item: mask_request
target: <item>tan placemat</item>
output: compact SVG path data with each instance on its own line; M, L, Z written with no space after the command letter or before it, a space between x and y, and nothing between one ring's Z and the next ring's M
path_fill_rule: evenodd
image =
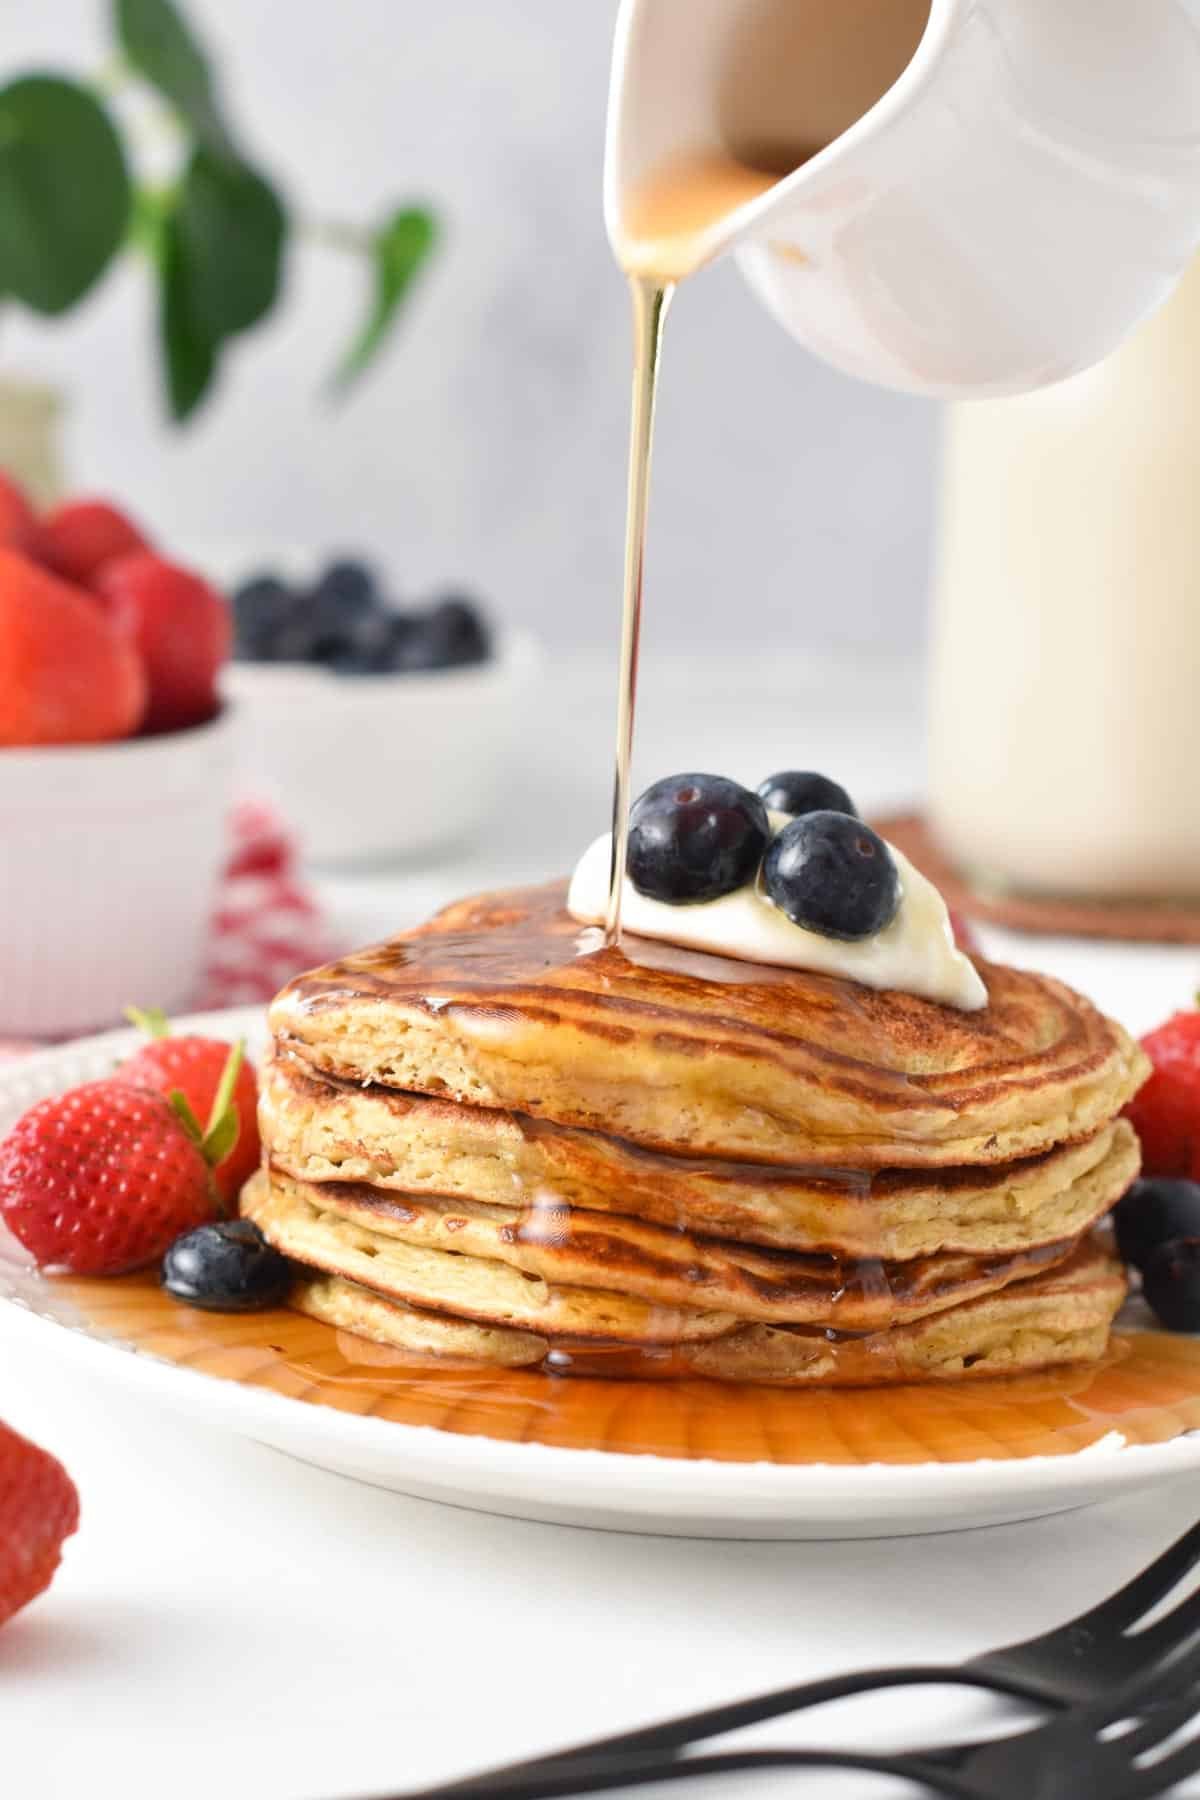
M941 891L951 909L978 920L1014 930L1040 934L1073 935L1140 942L1200 944L1200 903L1158 904L1132 901L1107 903L1005 895L976 890L959 873L939 848L922 814L910 813L891 815L871 821L876 829L906 855Z

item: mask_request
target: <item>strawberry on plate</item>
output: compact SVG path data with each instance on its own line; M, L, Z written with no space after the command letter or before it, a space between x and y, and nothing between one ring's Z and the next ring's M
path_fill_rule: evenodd
M78 498L63 503L44 516L39 525L38 554L49 567L63 578L85 587L89 586L105 566L118 558L150 547L145 535L118 509L109 502L94 498Z
M154 1088L169 1096L174 1090L183 1094L197 1120L209 1119L217 1100L231 1049L227 1042L192 1034L171 1037L167 1021L161 1012L130 1009L127 1016L147 1033L150 1041L123 1062L117 1072L121 1079ZM226 1208L233 1209L240 1191L259 1165L261 1149L257 1115L257 1080L252 1062L243 1059L233 1088L232 1103L238 1119L238 1135L230 1152L213 1168L214 1179Z
M230 1102L243 1054L239 1043L230 1050L207 1128L202 1130L185 1099L110 1077L40 1101L24 1114L0 1145L0 1218L40 1266L83 1275L114 1275L157 1261L180 1235L219 1215L222 1204L211 1170L228 1156L237 1134L237 1116Z
M0 1625L48 1588L59 1564L63 1541L77 1530L80 1500L72 1480L55 1457L0 1423Z
M105 564L98 574L96 587L108 618L133 641L142 659L149 688L143 728L150 733L181 729L208 721L218 711L217 675L229 655L232 631L228 606L217 591L197 575L143 549Z
M137 652L83 591L65 583L16 551L0 547L0 747L90 743L127 737L141 721L146 695L145 679Z
M1144 1175L1200 1179L1200 1010L1178 1012L1140 1041L1151 1061L1153 1072L1126 1109L1126 1116L1132 1121L1142 1144Z

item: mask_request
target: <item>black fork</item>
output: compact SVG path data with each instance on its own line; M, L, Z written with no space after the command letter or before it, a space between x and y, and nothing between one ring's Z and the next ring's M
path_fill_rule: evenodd
M803 1748L738 1751L681 1759L668 1752L607 1756L571 1765L546 1766L519 1789L481 1786L478 1792L510 1796L519 1791L523 1800L572 1800L576 1796L654 1784L678 1784L701 1776L738 1775L779 1769L845 1769L893 1776L915 1788L956 1800L1122 1800L1152 1800L1200 1769L1200 1737L1170 1745L1170 1741L1200 1715L1200 1650L1192 1650L1172 1670L1171 1699L1160 1698L1162 1668L1157 1663L1100 1698L1069 1709L1035 1727L1001 1739L893 1754Z
M536 1794L581 1791L562 1784L551 1789L534 1784L539 1776L595 1767L607 1757L628 1770L646 1756L655 1756L660 1780L666 1779L664 1757L702 1740L848 1696L899 1686L956 1685L980 1688L1057 1710L1099 1700L1135 1677L1165 1669L1200 1636L1200 1588L1154 1624L1135 1629L1200 1561L1200 1522L1116 1593L1075 1619L1048 1632L955 1665L916 1665L860 1670L689 1713L639 1729L589 1741L576 1747L426 1790L410 1800L448 1800L471 1796L523 1800Z

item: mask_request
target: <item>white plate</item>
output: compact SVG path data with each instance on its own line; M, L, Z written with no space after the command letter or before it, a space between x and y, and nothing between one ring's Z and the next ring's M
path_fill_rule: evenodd
M114 1340L82 1321L69 1301L30 1268L12 1239L0 1236L0 1333L32 1354L60 1357L88 1379L120 1381L177 1413L187 1413L321 1467L417 1497L536 1520L676 1535L761 1538L842 1538L917 1534L1032 1518L1110 1498L1200 1469L1200 1433L1142 1448L1106 1442L1074 1455L976 1462L862 1466L737 1464L573 1450L465 1436L345 1413L182 1368ZM32 1101L108 1072L137 1036L119 1031L0 1066L0 1135ZM179 1028L248 1038L252 1055L262 1046L263 1021L260 1009L241 1009L179 1021Z

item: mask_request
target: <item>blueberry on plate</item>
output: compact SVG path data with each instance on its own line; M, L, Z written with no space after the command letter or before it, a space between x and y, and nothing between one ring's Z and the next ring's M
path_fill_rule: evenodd
M656 782L641 795L631 808L627 870L636 891L670 905L686 905L716 899L752 881L769 838L769 822L763 801L733 780L705 773L683 773Z
M1200 1235L1200 1184L1184 1179L1156 1177L1135 1181L1118 1203L1112 1214L1119 1251L1124 1261L1143 1269L1156 1250L1170 1240Z
M162 1285L175 1298L207 1311L242 1312L271 1308L283 1302L292 1284L294 1270L289 1260L268 1243L254 1223L244 1218L207 1223L178 1238L167 1251L162 1268Z
M1160 1244L1149 1256L1142 1273L1143 1294L1158 1320L1171 1331L1200 1332L1200 1237L1188 1236L1172 1239Z
M756 791L770 811L797 816L816 811L827 810L857 816L857 810L845 789L817 771L779 771L762 782Z
M769 898L793 923L826 936L852 942L880 932L895 917L901 898L900 877L894 860L885 842L859 819L838 811L825 810L806 814L789 822L769 844L763 861L762 882Z

